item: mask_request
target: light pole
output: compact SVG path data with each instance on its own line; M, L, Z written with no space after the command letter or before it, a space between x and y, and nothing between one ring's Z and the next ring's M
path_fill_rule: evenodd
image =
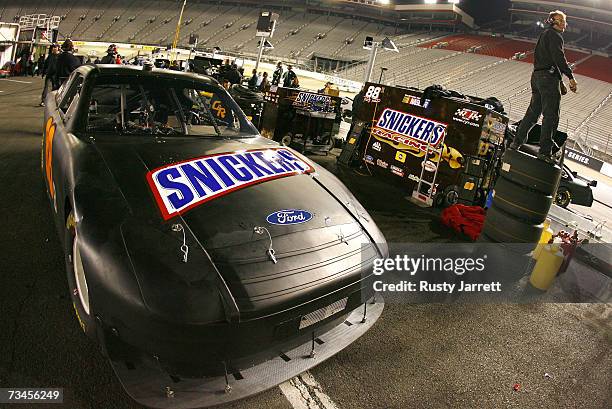
M376 57L378 52L378 48L382 48L388 51L399 52L399 51L395 44L386 36L381 42L377 42L373 41L373 38L368 36L365 40L363 48L370 50L370 54L367 67L364 78L364 84L370 81L374 67ZM381 73L381 79L382 77L382 71Z
M182 19L187 0L184 0L181 9L178 20L174 38L172 45L172 49L175 50L178 44L180 33L180 28L182 21ZM176 56L176 52L175 51L174 56Z
M382 83L383 76L385 71L389 70L388 69L387 67L381 67L380 70L381 70L379 79L379 83Z

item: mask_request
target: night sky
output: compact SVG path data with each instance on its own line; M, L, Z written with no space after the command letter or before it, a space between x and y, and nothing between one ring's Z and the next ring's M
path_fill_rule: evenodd
M459 7L475 18L476 24L481 25L487 22L498 20L509 20L509 15L508 10L511 4L510 0L461 0Z

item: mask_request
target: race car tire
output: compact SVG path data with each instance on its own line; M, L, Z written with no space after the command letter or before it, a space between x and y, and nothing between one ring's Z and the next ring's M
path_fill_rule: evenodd
M74 219L74 213L70 212L66 222L66 265L69 294L79 324L87 336L94 339L96 338L96 323L89 296L89 292L87 288L87 282L79 248L79 241Z
M565 208L570 204L572 200L572 196L570 191L567 187L563 186L560 186L557 190L554 200L555 204L560 207Z
M495 195L493 201L494 206L517 218L533 224L538 224L543 222L547 216L553 201L553 197L549 195L545 195L537 191L531 190L503 178L498 178L494 188Z
M552 195L558 187L561 175L561 166L557 164L551 164L538 159L534 156L520 151L508 149L505 153L502 159L502 165L500 171L501 177L520 185L536 190L545 195Z
M543 228L543 224L533 224L527 223L518 219L498 208L494 204L488 209L483 230L484 234L496 242L505 243L533 243L534 245L539 241Z

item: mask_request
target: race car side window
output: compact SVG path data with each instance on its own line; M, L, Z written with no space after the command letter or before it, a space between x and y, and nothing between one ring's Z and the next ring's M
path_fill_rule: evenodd
M70 82L70 86L66 91L58 107L60 112L65 115L65 119L69 118L74 112L79 98L83 83L83 78L81 74L77 73L75 78Z

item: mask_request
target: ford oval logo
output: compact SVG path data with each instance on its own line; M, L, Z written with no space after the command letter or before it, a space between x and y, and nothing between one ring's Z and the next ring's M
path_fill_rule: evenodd
M291 209L292 210L280 210L273 213L267 216L266 220L271 224L278 225L290 225L303 223L307 222L312 218L312 214L308 211Z

